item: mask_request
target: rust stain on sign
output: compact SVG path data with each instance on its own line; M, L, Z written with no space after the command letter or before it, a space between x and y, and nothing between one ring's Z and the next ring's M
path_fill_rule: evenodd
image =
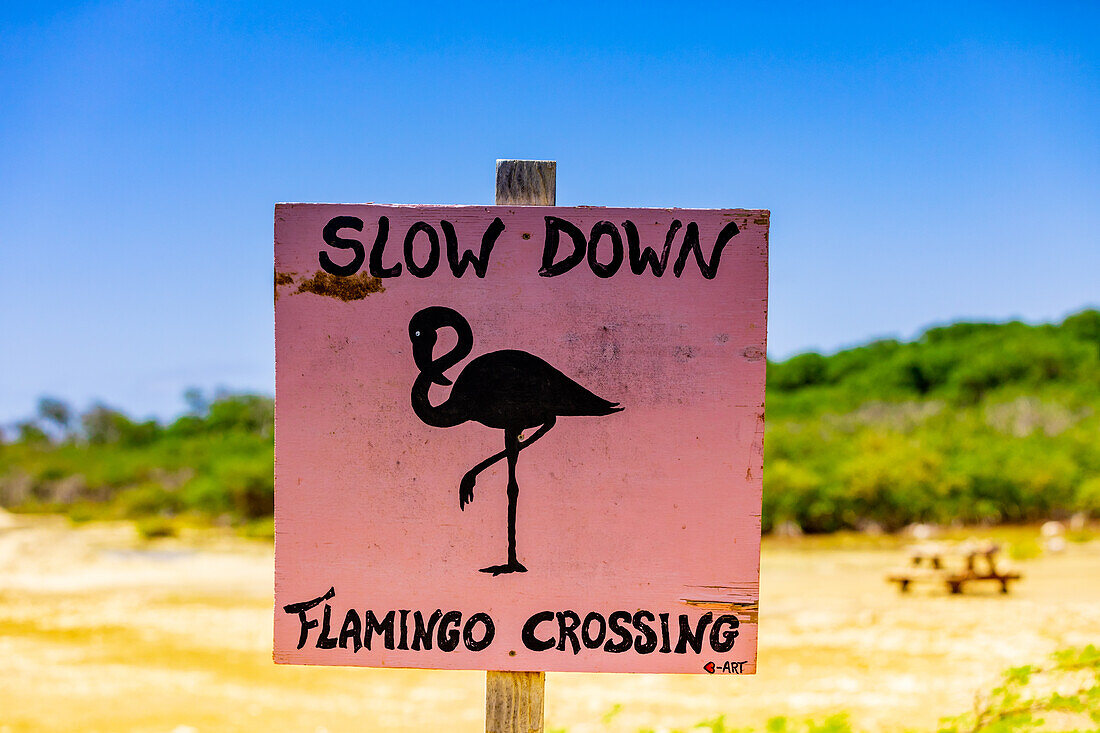
M274 300L277 302L279 298L279 287L281 286L293 284L293 277L295 273L281 273L276 270L274 277Z
M297 293L309 293L336 298L345 302L364 299L370 295L377 293L384 292L381 279L364 272L348 277L339 277L323 271L317 271L312 277L302 281L297 289Z

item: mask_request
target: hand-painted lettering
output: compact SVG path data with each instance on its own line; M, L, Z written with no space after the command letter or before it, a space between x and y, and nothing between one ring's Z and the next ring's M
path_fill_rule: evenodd
M587 235L575 224L561 217L546 215L545 236L538 275L549 278L564 275L586 261L591 272L603 280L615 276L626 261L632 274L664 277L679 230L685 230L672 269L673 276L680 279L692 258L704 278L710 280L716 277L724 248L740 231L736 223L728 222L717 235L709 256L704 251L698 224L674 219L669 223L660 253L648 243L642 243L638 227L633 221L625 220L619 225L605 220L596 222ZM443 254L439 231L443 232L447 262L454 278L462 278L471 267L476 278L486 278L492 253L505 227L501 217L495 217L485 228L478 253L462 248L454 223L440 219L438 229L429 222L417 220L405 231L399 260L389 265L383 264L389 237L389 220L385 215L378 218L375 238L368 257L363 241L339 235L342 230L364 231L364 221L357 217L336 215L322 229L322 240L331 248L352 250L352 259L346 264L338 264L326 250L318 251L318 260L323 270L339 277L351 277L367 263L371 277L394 278L406 271L416 278L427 278L436 274ZM563 247L563 236L572 244L572 248Z

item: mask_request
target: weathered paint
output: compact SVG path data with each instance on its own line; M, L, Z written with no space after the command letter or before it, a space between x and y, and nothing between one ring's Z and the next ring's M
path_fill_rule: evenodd
M280 204L275 219L276 320L276 570L275 661L285 663L534 671L691 672L728 669L755 671L766 334L768 212L755 210L622 209L498 206L467 207ZM459 508L459 484L466 470L504 448L504 432L473 421L444 429L423 423L412 410L410 394L419 373L410 339L410 319L427 306L444 306L463 314L473 332L472 353L445 373L453 381L474 358L498 350L522 350L541 358L595 394L624 408L607 415L560 417L551 431L518 455L517 555L528 571L492 576L477 570L507 559L508 468L504 460L479 474L471 503ZM521 642L521 628L534 613L571 610L578 614L651 611L660 636L660 614L669 613L674 648L680 613L693 625L703 615L736 614L741 623L732 650L717 653L705 639L702 653L596 649L532 651ZM477 612L489 615L496 629L492 643L479 651L387 649L376 634L371 649L317 648L320 627L308 628L306 644L299 650L300 617L283 607L321 597L331 588L335 594L306 612L307 619L323 622L325 603L331 607L330 636L338 641L347 610L407 617L411 647L415 612L460 611L463 623ZM541 277L546 215L567 219L588 235L597 221L613 222L627 245L623 221L634 222L642 245L661 251L672 220L681 220L663 277L632 273L628 258L611 277L597 277L587 260L555 277ZM338 267L352 261L353 251L326 246L321 231L338 216L359 217L364 230L341 229L340 237L362 241L367 259L342 290L323 270L321 251ZM470 268L455 278L448 263L442 220L452 224L461 249L478 254L485 230L497 216L504 224L482 279ZM740 230L727 244L713 279L705 279L692 255L678 278L671 271L689 222L697 223L702 254L709 258L717 236L732 221ZM440 237L440 262L431 276L415 277L406 263L401 243L415 222L427 222ZM400 276L373 278L368 265L380 215L388 218L389 240L381 266L403 263ZM429 257L428 233L413 238L413 266L423 273ZM455 344L454 330L441 330L435 360ZM611 239L601 238L596 264L611 261ZM538 637L556 637L557 619L538 627ZM453 387L433 386L429 397L438 405ZM563 235L558 261L573 245Z

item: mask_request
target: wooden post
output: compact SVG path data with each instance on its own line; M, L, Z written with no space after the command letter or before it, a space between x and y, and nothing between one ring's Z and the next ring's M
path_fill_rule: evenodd
M543 733L545 672L488 671L486 675L486 704L485 727L486 733ZM556 161L496 160L496 205L541 205L552 206L556 204Z
M523 672L487 671L486 676L486 733L543 733L544 692L545 672Z
M496 205L535 205L554 206L556 202L556 161L520 160L496 160Z

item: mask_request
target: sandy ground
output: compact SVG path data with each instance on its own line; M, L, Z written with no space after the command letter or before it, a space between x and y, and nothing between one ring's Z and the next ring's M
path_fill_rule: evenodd
M277 667L271 663L272 556L270 546L209 531L182 539L142 543L127 524L100 524L73 529L60 517L0 517L0 731L138 731L188 733L212 731L480 731L483 711L484 673L326 668ZM859 729L932 728L941 716L960 712L1008 666L1039 661L1056 648L1100 641L1100 543L1071 544L1065 553L1022 563L1025 580L1006 598L992 591L952 596L937 588L901 596L882 579L903 558L897 544L802 541L766 542L763 556L759 672L755 677L552 674L547 681L547 726L572 732L686 728L724 712L728 724L762 726L770 716L818 717L846 709Z

